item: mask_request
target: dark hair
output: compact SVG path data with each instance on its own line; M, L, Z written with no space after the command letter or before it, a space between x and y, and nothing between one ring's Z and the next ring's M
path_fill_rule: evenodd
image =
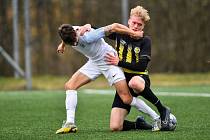
M73 25L67 24L63 24L58 28L58 32L61 38L65 44L74 45L74 44L76 41L76 32L72 26Z

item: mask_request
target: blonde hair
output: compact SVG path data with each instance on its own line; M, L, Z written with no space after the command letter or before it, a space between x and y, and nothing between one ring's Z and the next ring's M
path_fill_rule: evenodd
M133 16L137 16L141 18L144 22L146 22L150 20L150 15L149 17L148 11L141 6L136 6L135 8L131 9L130 16L130 17Z

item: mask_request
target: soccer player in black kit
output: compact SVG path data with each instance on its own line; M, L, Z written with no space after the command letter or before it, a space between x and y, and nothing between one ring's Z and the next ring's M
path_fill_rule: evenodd
M141 95L142 96L156 106L158 111L160 114L160 121L161 121L160 125L157 124L157 118L155 124L159 127L153 127L153 131L163 130L168 130L170 111L167 107L164 106L158 98L152 91L150 88L150 80L147 69L148 64L151 58L151 40L148 36L144 36L141 38L132 38L127 35L122 35L115 33L111 33L108 37L116 41L116 49L119 54L115 56L108 54L107 55L106 59L109 64L117 65L123 68L130 91L133 96L137 96ZM126 130L137 129L136 122L132 122L124 119L130 111L131 106L124 104L118 94L116 94L113 102L111 114L110 121L110 127L113 131L117 130ZM134 31L143 31L146 22L150 20L150 18L147 10L140 6L131 9L130 15L130 19L128 21L128 27ZM117 122L115 126L111 126L115 122ZM137 120L138 122L138 117Z

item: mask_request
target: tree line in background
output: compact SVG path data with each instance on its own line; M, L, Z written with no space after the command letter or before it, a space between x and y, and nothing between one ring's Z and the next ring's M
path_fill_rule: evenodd
M210 64L206 62L210 59L210 16L209 12L210 6L210 0L163 0L159 1L151 0L129 0L129 8L132 8L138 5L141 5L146 8L149 12L151 19L145 28L145 34L151 36L152 40L152 60L149 67L149 72L209 72ZM70 23L74 25L81 25L88 23L98 27L110 24L114 22L121 22L121 0L105 0L107 1L99 0L37 0L35 1L30 1L30 11L31 43L32 69L34 75L47 74L57 74L55 75L71 74L85 63L86 59L77 52L70 48L66 50L65 54L59 56L56 52L56 48L60 41L57 31L57 29L61 23ZM12 57L13 51L13 29L12 22L13 18L12 5L11 1L0 0L0 44ZM19 0L18 5L19 30L20 62L20 66L24 69L24 22L23 1ZM13 76L13 69L0 55L0 76ZM113 45L115 43L114 42L107 41Z

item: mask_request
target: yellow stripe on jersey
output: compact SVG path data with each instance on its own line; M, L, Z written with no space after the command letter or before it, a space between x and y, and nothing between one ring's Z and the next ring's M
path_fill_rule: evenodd
M140 48L136 47L135 46L134 50L136 58L136 63L138 63L139 62L139 58Z
M124 46L121 44L120 43L119 50L119 60L122 60L123 58L123 54Z
M139 55L135 53L136 59L136 63L140 62L139 61Z
M130 44L127 49L127 51L126 62L131 63L132 61L132 46Z
M128 73L137 74L141 74L148 75L148 71L146 69L145 72L140 72L131 70L124 68L122 68L124 72Z

